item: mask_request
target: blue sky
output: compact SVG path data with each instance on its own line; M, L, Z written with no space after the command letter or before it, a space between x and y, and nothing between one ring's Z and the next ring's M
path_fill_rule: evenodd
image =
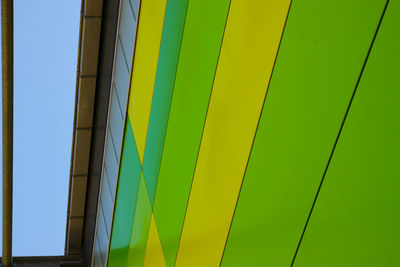
M52 255L62 255L64 250L68 188L73 122L77 53L79 29L80 0L45 0L31 1L16 0L14 4L14 175L13 230L13 256Z

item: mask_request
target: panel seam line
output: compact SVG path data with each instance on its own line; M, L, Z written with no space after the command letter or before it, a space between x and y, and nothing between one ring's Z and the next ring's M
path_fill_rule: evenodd
M382 13L370 45L367 54L365 58L359 75L354 89L348 105L333 146L325 169L320 183L315 196L310 210L304 227L301 235L296 249L290 266L292 267L295 261L303 239L313 211L315 206L324 181L329 167L331 162L338 142L346 120L353 101L358 88L360 82L370 54L372 50L373 46L379 30L390 0L387 0Z

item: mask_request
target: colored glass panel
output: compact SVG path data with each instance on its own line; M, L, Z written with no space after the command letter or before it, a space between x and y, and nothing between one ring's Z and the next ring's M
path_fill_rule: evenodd
M117 93L114 86L114 88L112 91L111 103L110 110L109 125L110 133L114 146L117 158L118 162L119 160L122 143L124 126L124 118L121 113L121 108L118 99ZM114 186L112 189L114 192L116 189Z
M113 214L113 205L114 200L112 197L111 190L108 183L108 178L106 173L104 169L103 176L101 183L101 194L100 192L101 203L103 211L106 224L106 228L110 231L111 231L111 226Z
M229 0L217 1L189 0L181 48L170 110L169 118L159 176L154 205L154 215L158 228L167 266L174 266L181 231L200 141L219 53L229 6Z
M335 150L314 209L294 264L296 266L398 266L398 257L400 234L400 167L399 163L400 139L399 115L400 111L400 75L400 1L390 1L379 30Z
M102 210L102 206L100 202L100 206L98 210L98 217L96 229L96 236L99 248L100 248L100 255L103 263L106 261L107 253L108 246L109 234L106 227L104 218Z
M155 78L160 45L162 32L166 0L158 0L154 1L143 1L140 6L140 18L137 35L131 84L131 89L129 98L128 113L131 120L132 127L139 154L140 161L143 162L143 158L145 146L145 142L148 125Z
M143 266L146 267L156 267L154 266L161 267L166 266L166 265L161 245L155 220L153 215L151 219L149 234L148 238L146 251Z
M286 266L290 265L338 132L377 26L386 1L365 1L361 0L345 1L294 0L291 5L289 15L255 139L222 262L222 266Z
M125 266L127 261L130 242L130 234L132 229L133 219L135 211L136 198L138 190L141 167L131 126L129 120L127 120L126 125L120 170L114 218L109 255L108 262L108 266Z
M118 98L119 105L121 109L121 112L123 115L125 118L124 113L126 112L126 108L128 95L130 80L130 70L125 62L127 62L125 57L120 39L118 39L116 53L113 81L115 91ZM134 27L134 25L131 26Z
M92 266L96 267L100 267L104 266L104 263L102 261L101 253L99 245L99 242L96 235L94 243L95 245L95 247L93 252L94 254L92 264Z
M167 123L170 105L172 95L182 38L183 30L187 7L187 0L169 0L166 7L164 23L159 56L157 70L148 129L146 141L146 148L144 152L143 166L143 170L150 196L150 199L153 205L157 181L160 165Z
M176 263L176 266L218 266L221 260L222 255L253 140L282 33L290 1L250 1L232 0L231 3L225 32L203 134L192 187Z
M141 266L143 265L146 247L149 231L150 223L152 212L151 205L146 184L144 178L143 173L141 173L137 198L134 218L132 230L130 238L129 254L127 261L127 266ZM130 233L125 233L128 235Z
M104 168L107 172L107 176L111 191L112 195L113 199L115 195L115 190L117 182L118 168L118 161L115 149L112 138L112 134L110 129L111 128L107 127L108 131L107 135L106 144L105 143L106 148L104 152Z
M119 27L119 37L120 43L123 48L123 52L127 66L127 69L130 70L131 68L135 37L136 33L136 24L137 20L133 12L133 9L129 0L121 0L121 9ZM128 94L124 94L125 98Z

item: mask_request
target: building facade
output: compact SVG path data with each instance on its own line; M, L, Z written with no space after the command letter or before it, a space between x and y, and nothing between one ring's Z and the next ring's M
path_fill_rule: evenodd
M80 79L94 78L95 85L86 168L83 173L75 172L80 152L73 148L70 204L82 185L72 187L84 177L83 209L80 216L70 216L74 208L69 208L66 249L82 251L87 263L95 266L396 266L400 235L400 213L399 150L400 81L397 74L400 69L400 2L395 0L351 1L287 0L140 0L104 1L99 32L97 36L98 60L94 76L79 75ZM75 136L86 127L76 127ZM79 218L80 228L71 227Z

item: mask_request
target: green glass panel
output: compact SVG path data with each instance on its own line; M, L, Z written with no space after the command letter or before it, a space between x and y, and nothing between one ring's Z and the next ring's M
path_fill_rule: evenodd
M108 266L125 266L128 255L130 240L130 235L133 222L133 218L135 211L136 197L138 189L141 167L129 119L127 119L124 140L123 148L117 192L113 225L111 239L111 243L108 260Z
M154 205L154 215L157 222L160 238L166 261L167 266L173 266L175 261L177 251L190 189L209 99L217 63L229 6L229 0L218 1L190 0L188 6L174 89L171 104L169 118Z
M130 237L129 256L128 254L127 266L138 266L138 267L143 265L145 253L149 231L152 209L147 188L143 174L141 173L138 193L136 202L136 206L133 224L131 235L129 231L125 234Z
M162 153L171 99L175 78L178 61L185 18L188 0L169 0L167 2L160 48L157 70L148 129L143 162L143 170L150 196L151 203L154 204L154 198Z
M317 0L294 0L292 3L277 60L267 95L255 140L223 257L222 266L290 266L292 260L318 187L358 78L385 4L385 0L352 0L321 1Z
M400 236L400 122L399 118L400 114L400 1L390 1L349 112L311 217L295 262L295 266L399 266Z

